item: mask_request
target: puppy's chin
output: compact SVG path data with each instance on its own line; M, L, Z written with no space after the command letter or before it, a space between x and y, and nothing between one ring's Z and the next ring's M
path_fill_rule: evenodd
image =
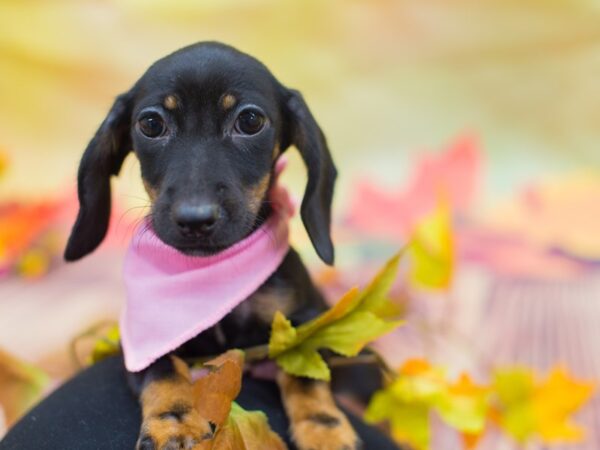
M182 253L188 256L192 256L201 257L211 256L220 253L232 245L214 246L210 246L198 245L196 246L172 246L177 250Z
M219 253L234 245L245 237L241 234L228 235L224 236L211 236L204 238L186 238L171 230L164 232L160 230L155 230L157 237L165 244L175 249L181 253L190 256L211 256Z

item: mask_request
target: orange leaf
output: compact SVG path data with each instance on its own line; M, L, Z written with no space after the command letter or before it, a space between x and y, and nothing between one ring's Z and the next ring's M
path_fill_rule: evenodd
M196 407L201 416L210 421L219 427L226 423L231 409L231 404L240 392L243 367L244 363L244 352L237 350L231 350L204 364L204 367L208 369L208 373L194 383L194 397L196 401Z

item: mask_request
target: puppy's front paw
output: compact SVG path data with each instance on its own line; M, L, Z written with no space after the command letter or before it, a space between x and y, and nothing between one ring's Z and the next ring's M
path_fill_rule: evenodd
M360 440L345 415L337 410L324 411L308 415L305 419L292 423L292 437L299 450L358 450L363 448Z
M213 438L214 428L209 421L201 417L197 410L190 405L174 404L173 406L164 411L145 418L143 422L139 438L136 446L136 450L189 450L193 449L202 442Z

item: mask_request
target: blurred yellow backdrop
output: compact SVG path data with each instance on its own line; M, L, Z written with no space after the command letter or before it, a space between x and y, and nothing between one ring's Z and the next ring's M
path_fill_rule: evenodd
M413 154L426 147L437 148L465 129L480 134L490 163L486 193L503 193L533 176L571 166L598 164L600 130L600 4L596 1L554 0L525 1L511 0L426 0L404 1L382 0L61 0L1 0L0 5L0 147L5 149L12 163L0 190L0 197L31 196L72 188L79 155L115 96L129 87L154 60L184 45L200 40L221 40L259 57L284 83L303 91L329 138L336 161L341 167L341 193L358 173L376 174L378 179L399 183ZM120 192L141 192L131 160L119 185ZM302 186L301 165L294 163L291 177L293 185Z

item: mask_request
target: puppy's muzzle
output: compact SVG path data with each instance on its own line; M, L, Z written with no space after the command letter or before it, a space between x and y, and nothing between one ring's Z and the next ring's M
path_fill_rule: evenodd
M172 217L180 233L187 238L200 238L209 236L215 229L222 216L222 208L217 204L209 202L193 202L189 201L179 203L175 205L172 211Z

